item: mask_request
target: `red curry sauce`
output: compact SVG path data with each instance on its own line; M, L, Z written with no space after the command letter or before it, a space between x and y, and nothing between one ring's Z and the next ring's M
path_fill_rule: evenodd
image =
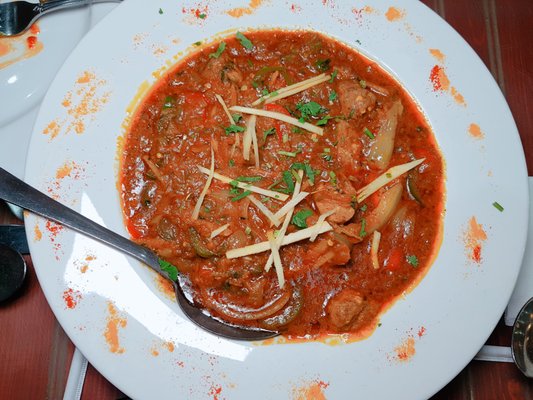
M342 332L360 333L376 327L378 315L425 273L439 245L443 206L443 162L429 126L415 103L400 85L377 65L341 43L314 32L260 31L246 33L246 37L229 37L191 54L160 79L136 111L127 138L122 161L122 200L129 231L137 242L149 246L191 280L195 301L216 316L232 323L275 329L297 336ZM198 220L191 216L207 178L196 166L209 167L213 148L216 173L290 195L301 168L304 172L300 191L311 193L296 206L286 234L313 226L321 214L334 209L335 213L326 219L334 230L318 235L315 241L305 240L280 248L285 284L281 289L274 268L264 271L270 251L228 260L225 251L267 241L268 232L280 230L252 203L247 192L214 178L202 203ZM330 78L325 82L267 105L261 103L254 108L279 112L324 128L323 136L268 117L257 117L256 129L259 151L259 167L255 166L253 149L249 161L243 158L243 132L250 120L250 115L234 112L232 125L215 95L220 95L228 106L251 106L260 96L323 73ZM393 166L421 158L425 161L358 204L356 192ZM274 214L286 202L254 194ZM371 245L377 229L381 233L376 266L371 259ZM380 135L392 136L390 155L379 145ZM211 240L210 233L227 223L229 227Z

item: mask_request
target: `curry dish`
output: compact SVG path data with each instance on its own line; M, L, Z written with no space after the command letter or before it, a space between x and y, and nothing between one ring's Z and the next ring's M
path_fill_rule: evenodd
M210 45L196 44L200 48L179 63L155 84L136 111L128 132L122 160L121 193L128 230L134 240L156 251L161 258L173 264L190 283L195 302L214 316L234 324L279 330L293 337L316 337L323 334L348 332L358 336L377 327L379 316L392 302L421 279L434 258L440 244L444 195L443 161L430 128L416 104L401 86L377 65L348 46L316 32L275 30L238 33Z

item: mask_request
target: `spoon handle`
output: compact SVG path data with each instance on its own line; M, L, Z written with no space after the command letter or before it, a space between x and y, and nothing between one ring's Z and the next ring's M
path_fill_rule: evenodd
M41 2L38 6L38 10L40 14L43 14L54 10L58 10L67 8L76 7L93 4L93 3L110 2L119 2L123 0L48 0L44 2Z
M143 262L161 274L161 270L158 267L158 258L153 252L146 248L136 244L130 240L98 224L75 211L51 198L19 179L0 167L0 198L10 203L17 205L22 208L49 219L53 220L124 252Z

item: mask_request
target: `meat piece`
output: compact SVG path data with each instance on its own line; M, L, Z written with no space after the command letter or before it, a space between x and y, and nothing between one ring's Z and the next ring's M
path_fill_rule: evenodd
M355 131L347 121L340 120L336 124L336 131L339 144L337 148L338 150L338 161L344 171L351 175L355 174L360 167L361 147L358 136Z
M360 242L362 240L361 235L361 224L359 223L349 223L351 224L343 225L339 225L334 227L334 232L348 236L350 240L356 243Z
M234 62L229 62L223 66L221 73L222 82L229 82L237 84L240 88L244 78L242 73L236 66Z
M341 81L338 86L338 97L341 104L343 114L350 115L354 111L355 115L362 115L374 108L376 104L376 96L368 90L362 88L359 83L351 81Z
M354 216L355 210L350 206L351 196L338 193L334 193L324 190L319 190L313 195L313 199L318 210L321 214L337 208L337 211L332 215L327 218L328 221L333 223L342 224L350 220Z
M309 244L304 257L304 264L314 268L322 268L330 266L343 266L350 261L351 255L351 250L350 243L344 243L334 239L332 235L325 234L322 238L318 239L314 242Z
M328 303L326 308L327 317L333 326L339 330L344 330L349 329L366 307L366 302L360 294L360 293L355 290L350 288L346 288L337 293Z

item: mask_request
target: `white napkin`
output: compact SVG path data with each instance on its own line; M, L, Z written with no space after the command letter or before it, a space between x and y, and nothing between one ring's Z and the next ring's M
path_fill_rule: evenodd
M528 235L525 252L523 258L521 270L515 287L504 315L505 324L508 326L512 326L514 324L516 317L523 306L533 295L533 218L529 219ZM533 215L533 186L533 177L528 177L530 199L529 210L530 215Z

